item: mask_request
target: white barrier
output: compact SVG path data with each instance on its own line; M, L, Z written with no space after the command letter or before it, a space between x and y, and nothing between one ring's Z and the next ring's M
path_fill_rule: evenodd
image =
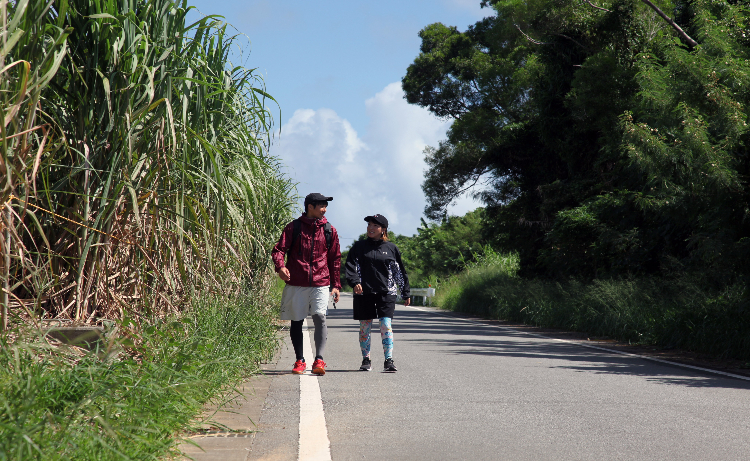
M435 288L429 287L431 288L411 288L410 293L412 297L418 296L424 298L424 303L430 305L430 298L435 297Z

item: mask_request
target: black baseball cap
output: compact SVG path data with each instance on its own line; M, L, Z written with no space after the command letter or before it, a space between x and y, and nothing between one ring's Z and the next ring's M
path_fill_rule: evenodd
M325 196L319 193L311 193L306 196L304 202L304 207L306 211L308 204L313 204L319 202L325 202L332 201L334 197Z
M383 227L388 228L388 220L383 216L379 214L373 214L375 215L365 217L364 220L368 222L374 222L378 224Z

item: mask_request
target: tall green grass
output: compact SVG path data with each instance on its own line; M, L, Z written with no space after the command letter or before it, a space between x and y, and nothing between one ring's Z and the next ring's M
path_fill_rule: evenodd
M687 276L670 279L645 278L630 280L596 280L586 283L573 280L562 282L517 277L517 257L495 254L490 251L484 258L441 285L437 292L436 303L443 308L480 315L485 317L523 322L531 325L566 329L643 344L650 344L709 353L718 356L750 360L750 307L743 283L736 283L722 290L712 290L704 287L699 278Z
M0 460L92 460L159 459L174 449L175 434L190 422L208 400L219 398L242 378L258 371L258 363L271 357L278 340L272 320L275 316L272 302L261 302L258 297L242 296L230 299L214 297L195 302L181 317L169 317L147 324L127 353L115 343L107 355L55 348L32 336L10 343L4 338L0 352L0 445Z
M273 123L268 103L273 104L258 73L229 61L231 47L240 45L220 17L207 16L192 24L185 22L191 8L185 0L22 0L11 2L0 0L0 98L4 119L0 169L6 173L1 189L2 305L16 321L23 317L63 317L89 323L101 318L165 316L189 305L191 296L207 292L231 294L263 277L273 240L290 215L293 186L268 151Z

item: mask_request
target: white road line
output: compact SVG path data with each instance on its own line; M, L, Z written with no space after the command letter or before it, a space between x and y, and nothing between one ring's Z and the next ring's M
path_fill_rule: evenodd
M300 378L300 412L299 435L299 452L298 461L331 461L330 447L320 389L317 376L311 373L309 368ZM307 319L305 319L303 331L303 354L311 367L314 357L310 343Z
M479 320L461 318L432 310L422 309L417 307L409 306L411 308L417 310L447 317L471 323L475 323L536 337L598 350L613 353L630 357L643 359L678 367L696 370L703 372L720 375L732 378L746 381L750 381L750 377L735 374L726 372L689 365L657 358L615 350L587 344L580 342L548 337L540 334L523 331L508 327L490 324Z

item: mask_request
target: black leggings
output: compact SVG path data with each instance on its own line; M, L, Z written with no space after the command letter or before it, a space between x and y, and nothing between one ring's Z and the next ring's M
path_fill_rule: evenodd
M314 337L316 348L316 358L322 359L324 353L327 340L327 328L325 315L316 314L312 316L314 325L315 325ZM304 319L297 321L291 321L290 335L297 360L304 360L303 345L303 337L302 326L304 322Z

